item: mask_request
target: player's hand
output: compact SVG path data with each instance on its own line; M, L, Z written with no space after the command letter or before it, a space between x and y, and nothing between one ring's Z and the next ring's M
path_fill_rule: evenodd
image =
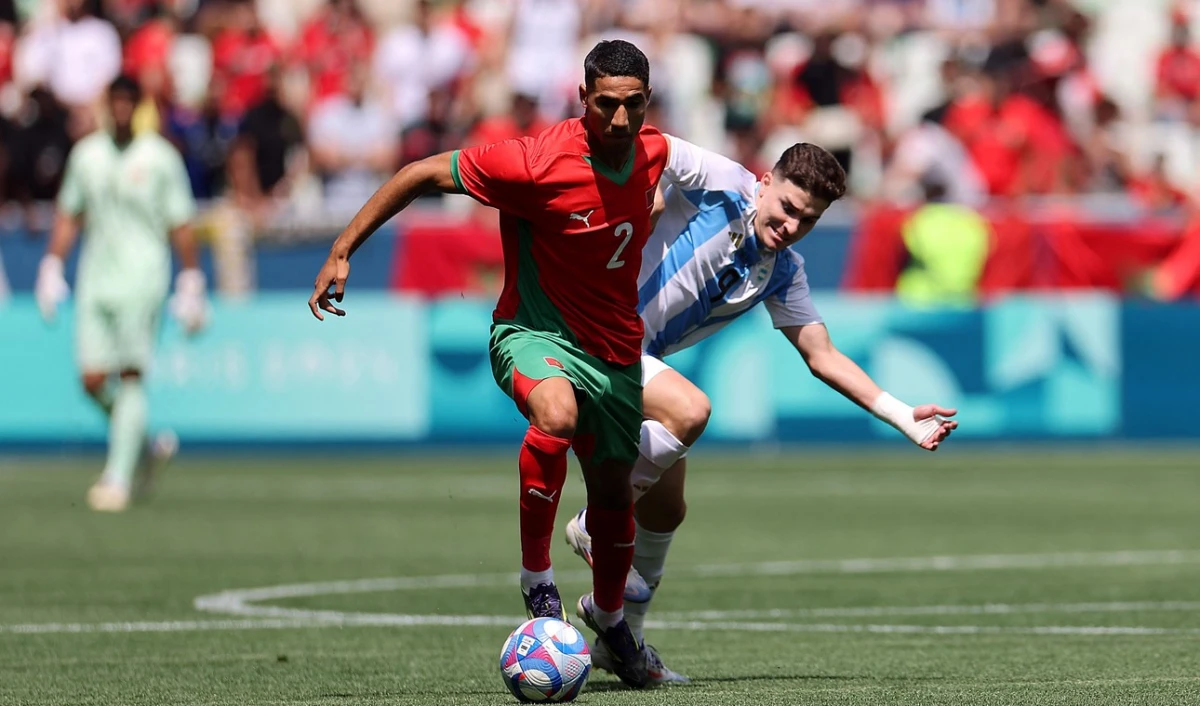
M347 258L331 253L319 273L315 282L313 295L309 299L310 310L318 320L325 320L322 311L345 317L345 311L334 306L331 300L341 303L344 295L345 286L350 270L349 262Z
M197 269L184 269L176 276L175 292L168 301L168 309L184 328L188 336L195 335L206 326L209 315L209 309L206 297L206 279L204 273Z
M70 289L65 279L63 263L59 257L52 255L46 255L40 263L34 290L36 302L43 320L49 324L55 321L58 304L66 300L70 293Z
M925 404L913 408L913 418L925 433L924 438L916 443L926 450L936 451L940 444L949 437L953 430L957 428L958 422L947 418L957 415L957 410L953 408L943 408L934 404Z

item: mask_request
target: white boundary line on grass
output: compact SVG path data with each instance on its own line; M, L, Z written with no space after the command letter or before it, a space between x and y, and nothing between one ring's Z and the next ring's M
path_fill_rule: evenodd
M907 558L816 560L710 565L672 569L672 577L769 576L785 576L809 574L843 574L909 572L999 570L1192 564L1200 563L1200 550L1163 550L1156 551L1079 552L1035 554L941 556ZM491 573L382 578L296 584L246 589L233 589L196 598L193 605L200 611L255 617L297 617L287 609L253 605L258 602L288 598L380 592L440 589L517 586L517 574ZM586 571L557 572L560 580L590 581L591 573Z
M424 615L361 613L257 605L264 600L360 593L515 585L516 575L504 573L385 578L283 585L248 589L235 589L195 598L194 607L199 611L239 616L247 619L146 622L64 623L0 625L0 634L112 633L325 628L334 627L513 626L522 620L516 616L474 615ZM1018 627L986 626L870 625L732 621L737 618L866 617L896 615L976 615L1026 613L1067 613L1169 611L1181 612L1200 610L1200 602L1157 602L1067 603L907 606L748 611L703 611L661 615L673 619L648 621L646 626L653 629L786 632L942 634L1129 635L1200 635L1200 629L1106 626L1040 626ZM673 570L672 576L710 577L1020 569L1040 569L1200 563L1200 551L1191 550L1082 552L1012 555L977 555L904 558L792 561L686 567ZM560 578L588 579L588 572L562 572Z
M79 624L63 623L0 625L0 634L164 633L173 632L369 627L458 626L512 627L522 622L523 616L456 616L340 613L320 610L321 616L308 619L276 619L140 622ZM1132 626L1042 626L1016 627L959 625L943 626L889 624L869 624L863 625L741 622L677 621L650 620L645 624L648 629L699 631L905 634L938 635L1047 635L1070 636L1141 636L1200 635L1200 629L1159 628Z
M981 604L977 605L957 604L914 606L877 606L800 609L721 610L669 612L656 613L663 620L706 620L710 621L762 619L909 616L996 615L1053 613L1060 614L1161 612L1200 612L1200 602L1176 601L1155 602L1093 602L1071 603Z

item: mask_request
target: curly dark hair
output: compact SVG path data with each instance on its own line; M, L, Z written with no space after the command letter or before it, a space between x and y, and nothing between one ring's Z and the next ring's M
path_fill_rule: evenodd
M808 193L831 203L841 198L846 192L846 175L844 170L832 154L820 147L809 143L797 143L785 151L774 166L772 170L776 177L788 179Z

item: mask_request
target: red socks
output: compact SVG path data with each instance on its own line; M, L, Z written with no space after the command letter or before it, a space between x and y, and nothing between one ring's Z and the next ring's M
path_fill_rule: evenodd
M627 575L633 559L635 530L632 505L624 510L608 510L589 506L587 510L587 529L592 538L594 596L595 605L602 611L614 613L623 609L623 597Z
M550 548L557 509L567 474L567 453L571 440L552 436L532 426L527 431L519 456L520 488L520 530L523 568L531 572L543 572L551 569Z

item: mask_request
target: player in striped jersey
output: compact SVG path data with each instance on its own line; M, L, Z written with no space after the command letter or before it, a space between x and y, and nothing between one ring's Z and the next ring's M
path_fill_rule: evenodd
M880 389L858 365L837 350L811 300L801 255L788 248L808 234L828 207L845 193L845 174L831 154L811 144L797 144L786 150L772 170L759 179L735 162L668 135L670 154L657 211L659 217L644 251L639 280L640 311L644 322L643 391L644 420L638 459L632 477L637 525L634 562L626 586L625 614L639 643L647 609L663 574L667 550L686 513L684 498L685 455L705 429L710 413L709 400L698 388L660 359L708 337L761 302L768 308L774 325L794 345L813 374L852 401L890 424L923 449L936 450L958 424L948 419L957 411L930 404L912 408ZM567 540L589 562L591 551L584 510L567 525ZM651 683L687 681L665 666L653 648L646 648ZM602 645L593 650L594 664L605 669L608 661Z

